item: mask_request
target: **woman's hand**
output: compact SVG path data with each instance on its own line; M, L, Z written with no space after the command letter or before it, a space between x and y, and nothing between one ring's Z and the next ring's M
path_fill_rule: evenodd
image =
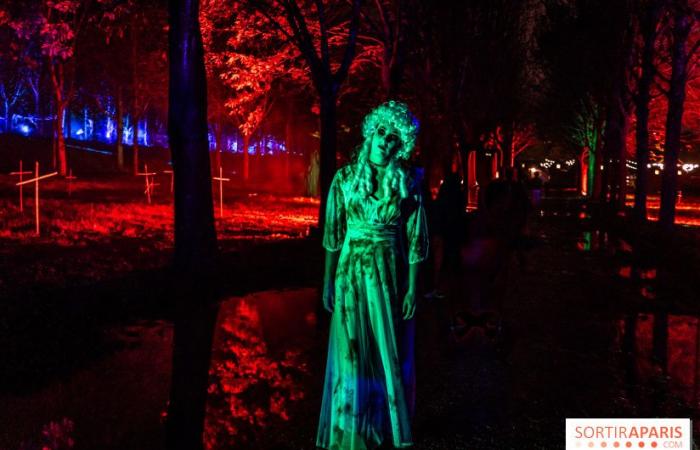
M404 320L408 320L412 319L415 313L416 307L416 298L415 291L410 290L405 294L404 298L402 311Z
M332 313L334 309L335 295L335 289L334 282L332 278L324 281L323 296L322 294L324 308L328 311Z
M332 313L334 309L335 297L335 277L340 251L333 252L326 249L325 266L322 297L324 308Z

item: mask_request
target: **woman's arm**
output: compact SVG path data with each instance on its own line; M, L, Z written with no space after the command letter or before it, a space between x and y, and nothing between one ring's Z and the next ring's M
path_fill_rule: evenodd
M408 289L403 301L403 319L406 320L413 318L416 308L416 291L417 279L420 263L416 263L412 264L409 264L408 275Z
M335 277L340 251L332 251L326 250L323 289L323 303L326 310L333 313L335 297Z

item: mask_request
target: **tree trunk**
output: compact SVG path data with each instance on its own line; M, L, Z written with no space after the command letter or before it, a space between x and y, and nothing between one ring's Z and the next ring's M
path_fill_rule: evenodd
M603 152L603 141L602 137L603 131L603 124L604 122L601 116L600 125L597 129L598 136L596 140L595 151L589 154L589 198L593 199L597 198L601 198L602 178L602 169L605 159Z
M10 112L9 103L7 100L4 102L5 116L5 132L9 132L10 130L10 117L9 110Z
M53 119L52 124L52 168L56 171L58 164L58 139L57 135L58 131L57 125L57 121Z
M589 157L591 152L588 146L584 146L580 155L579 160L580 165L578 185L581 195L589 195L588 184Z
M64 110L64 137L67 139L71 139L72 135L72 115L69 105ZM85 139L85 135L83 132L83 140Z
M215 125L215 148L217 168L222 167L222 157L223 145L222 141L223 137L223 126L220 121L219 123Z
M460 120L455 120L454 126L459 146L459 153L461 161L462 178L464 187L463 192L465 205L469 205L469 192L470 188L469 181L470 166L469 155L469 147L464 126Z
M396 11L392 19L387 8L378 2L376 4L378 10L382 32L382 44L381 79L386 101L396 97L401 80L403 48L402 42L400 38L401 32L401 16L400 9Z
M32 88L34 100L34 109L35 117L39 118L40 116L40 93L38 88L34 89Z
M139 173L139 163L140 165L139 156L139 147L138 140L139 136L138 117L134 108L132 116L132 134L133 140L132 144L133 160L133 170L135 174Z
M61 176L65 176L67 173L67 160L63 124L63 116L66 106L63 101L57 101L56 137L57 170Z
M117 165L120 171L124 171L124 156L123 133L123 125L124 127L123 118L124 114L123 91L121 87L117 89L116 110L116 143Z
M290 178L290 174L291 154L293 147L293 128L292 124L293 110L291 107L288 107L287 116L285 126L285 143L284 166L285 184L288 189L291 185Z
M625 152L627 121L627 114L623 106L621 88L618 86L611 97L608 107L604 141L604 155L601 192L601 201L609 206L612 212L619 211L624 204L625 178Z
M243 167L243 178L244 184L248 183L249 175L250 155L249 157L250 135L244 135L243 138L243 163L242 161Z
M649 132L648 128L650 93L654 75L654 49L657 35L656 31L661 9L659 1L653 1L644 14L642 21L642 34L644 43L642 55L641 72L637 88L637 94L635 98L636 108L636 150L637 172L634 206L634 216L637 221L646 222L647 210L648 176L649 172L647 166L649 162Z
M50 67L52 82L54 90L54 97L56 102L55 139L54 167L62 177L67 174L67 162L65 141L63 133L63 116L67 103L63 96L64 77L63 76L63 64L50 62Z
M139 92L137 77L138 53L138 27L135 14L131 15L131 40L132 76L132 98L131 105L132 141L133 171L134 175L139 173L139 165L138 126L139 114L137 113Z
M328 82L323 88L319 90L320 96L320 128L321 132L320 147L320 167L319 176L320 180L321 202L319 212L319 226L322 231L325 223L326 202L336 167L336 141L337 137L336 122L336 96L337 90L332 84L332 82Z
M390 49L385 46L384 49L384 55L382 60L381 71L381 75L382 85L384 89L385 95L385 100L391 99L394 93L394 89L391 76L390 55L388 57L386 52L390 52Z
M680 140L684 107L688 57L686 47L687 41L691 26L691 20L686 11L680 8L675 15L674 22L672 56L672 71L669 89L669 98L666 122L666 134L664 150L664 168L662 178L661 201L659 220L659 224L662 230L669 231L673 228L675 217L675 207L677 192L677 166L681 144Z
M507 169L511 169L514 164L514 152L513 145L514 123L511 121L507 121L504 125L502 129L503 135L503 141L502 145L503 149L503 156L502 165Z
M177 289L171 390L166 427L166 449L203 450L203 433L211 348L217 312L215 271L217 254L217 244L214 222L208 142L206 77L198 18L199 0L169 0L169 117L168 130L175 181L175 248L173 266Z
M393 48L394 45L399 45L397 42L392 45L385 44L383 55L381 70L381 78L386 100L391 100L397 95L400 86L402 75L401 65L399 61L400 56L397 52L401 51L398 47L395 51Z

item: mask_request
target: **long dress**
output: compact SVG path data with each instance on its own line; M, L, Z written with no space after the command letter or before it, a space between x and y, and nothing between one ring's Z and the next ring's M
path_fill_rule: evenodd
M331 322L323 396L316 445L325 449L352 450L373 449L385 442L399 448L412 446L410 423L415 401L415 373L413 357L413 320L402 320L402 305L407 283L408 264L418 263L427 258L428 244L426 218L419 190L414 186L406 199L400 199L397 193L379 200L359 197L352 185L356 165L349 165L339 170L334 177L328 197L323 245L328 251L340 251L335 280L335 302Z

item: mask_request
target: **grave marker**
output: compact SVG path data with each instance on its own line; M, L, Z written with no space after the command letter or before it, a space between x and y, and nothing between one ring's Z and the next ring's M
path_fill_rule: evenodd
M174 171L172 170L166 170L162 172L165 173L170 174L170 192L173 193L174 187Z
M226 181L226 182L230 181L230 178L223 178L223 173L221 165L219 168L219 177L213 177L213 180L218 180L219 182L220 200L220 217L223 218L223 182Z
M72 169L73 168L69 169L69 175L64 178L67 180L68 180L68 195L70 198L72 191L72 181L73 179L77 179L77 177L73 176L72 173Z
M15 172L11 172L10 175L18 175L19 177L19 182L20 184L23 180L23 175L26 174L31 174L34 172L28 171L23 171L23 162L21 159L19 162L19 171ZM19 185L19 200L20 212L23 212L23 185Z
M154 172L148 172L147 164L144 164L144 173L137 173L136 176L145 176L145 186L146 188L144 192L146 194L148 203L151 204L151 198L153 187L157 185L149 178L157 174Z
M37 160L35 163L35 177L31 179L20 182L15 185L20 186L33 182L35 185L35 215L36 235L39 236L40 235L39 206L39 181L56 175L59 173L55 172L39 176L39 164Z

